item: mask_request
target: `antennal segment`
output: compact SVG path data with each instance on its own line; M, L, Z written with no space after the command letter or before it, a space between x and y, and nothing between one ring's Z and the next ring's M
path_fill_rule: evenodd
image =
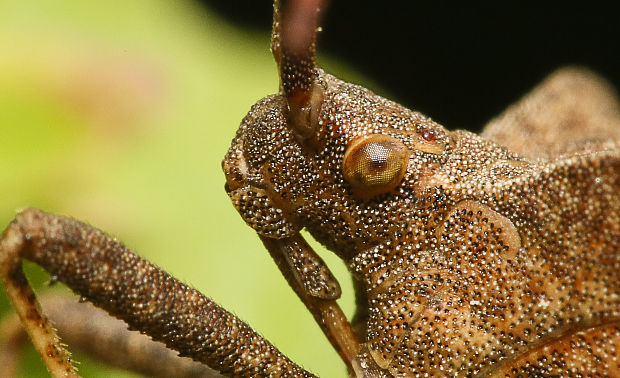
M282 1L276 0L274 4L274 18L272 36L272 52L278 65L280 76L280 89L285 94L289 106L288 113L289 123L303 144L311 144L317 127L316 116L323 97L323 89L314 82L319 72L315 61L316 41L316 36L321 12L325 5L326 0L286 0Z

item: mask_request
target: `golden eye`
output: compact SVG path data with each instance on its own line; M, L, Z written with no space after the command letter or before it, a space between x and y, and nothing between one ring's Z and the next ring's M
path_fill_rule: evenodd
M356 195L363 197L370 197L387 192L395 188L400 182L405 174L408 162L408 150L400 140L383 134L373 134L364 136L354 140L347 149L344 155L342 167L344 177L352 187Z

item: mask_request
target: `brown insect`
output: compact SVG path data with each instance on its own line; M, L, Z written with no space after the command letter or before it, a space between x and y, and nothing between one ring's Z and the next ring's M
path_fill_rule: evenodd
M325 73L314 64L315 31L318 19L316 2L297 2L276 10L272 48L280 69L282 93L262 99L245 118L223 163L227 192L246 223L255 229L294 290L307 306L354 376L460 375L473 376L619 375L617 344L620 340L618 290L620 228L618 190L620 186L620 110L608 86L588 71L567 68L554 74L532 93L487 126L481 136L463 131L448 131L430 119ZM0 263L3 282L25 326L49 368L56 376L73 372L68 357L39 310L19 265L21 256L33 260L85 298L177 351L229 375L309 375L236 317L127 250L120 243L79 222L34 210L26 210L7 228L0 243ZM351 326L336 302L341 290L329 270L298 233L302 227L344 259L353 273L358 307ZM162 357L168 364L182 364Z

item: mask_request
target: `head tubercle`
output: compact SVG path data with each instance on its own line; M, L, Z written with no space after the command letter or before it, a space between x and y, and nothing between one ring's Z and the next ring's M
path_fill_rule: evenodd
M320 234L325 226L337 232L338 236L326 235L320 239L342 240L352 235L376 240L380 233L389 232L389 228L380 229L378 221L396 223L383 218L383 214L393 212L398 216L407 217L404 213L426 205L425 191L433 185L424 179L446 160L455 143L450 132L427 117L381 97L360 86L344 82L319 70L313 85L320 89L319 107L311 112L311 123L300 132L288 115L288 106L285 94L272 95L259 101L244 119L223 164L227 179L227 185L233 202L246 221L261 234L272 237L286 237L306 226Z
M394 231L384 225L388 223L397 224L397 217L407 217L406 212L427 205L425 190L434 185L423 179L446 160L455 143L450 132L427 117L381 97L360 86L343 82L319 68L314 61L315 33L303 34L295 41L295 33L287 28L285 19L280 19L279 13L286 14L287 10L278 8L276 3L272 49L280 70L281 92L263 99L255 105L244 119L222 164L227 180L227 190L235 206L247 223L261 235L274 238L286 238L307 226L321 241L336 248L350 242L363 244L365 240L378 240ZM283 38L279 31L286 31L291 38Z

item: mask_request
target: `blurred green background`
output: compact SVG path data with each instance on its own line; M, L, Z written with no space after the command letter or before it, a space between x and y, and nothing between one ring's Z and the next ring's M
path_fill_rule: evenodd
M252 230L243 223L223 190L224 178L219 166L239 123L251 105L261 97L277 91L277 71L269 50L269 35L235 29L195 3L184 1L147 0L119 1L39 0L35 1L0 0L0 229L4 228L20 208L34 207L79 218L123 240L130 248L195 287L249 323L295 361L316 374L327 377L345 376L345 368L305 309L290 290ZM339 277L345 293L341 303L348 315L353 313L351 286L344 264L327 252L320 252ZM88 377L122 376L121 372L100 365L77 352L81 374ZM40 360L31 347L25 354L19 377L47 376ZM28 263L26 267L39 292L47 290L45 274ZM5 293L0 294L0 316L11 312Z

